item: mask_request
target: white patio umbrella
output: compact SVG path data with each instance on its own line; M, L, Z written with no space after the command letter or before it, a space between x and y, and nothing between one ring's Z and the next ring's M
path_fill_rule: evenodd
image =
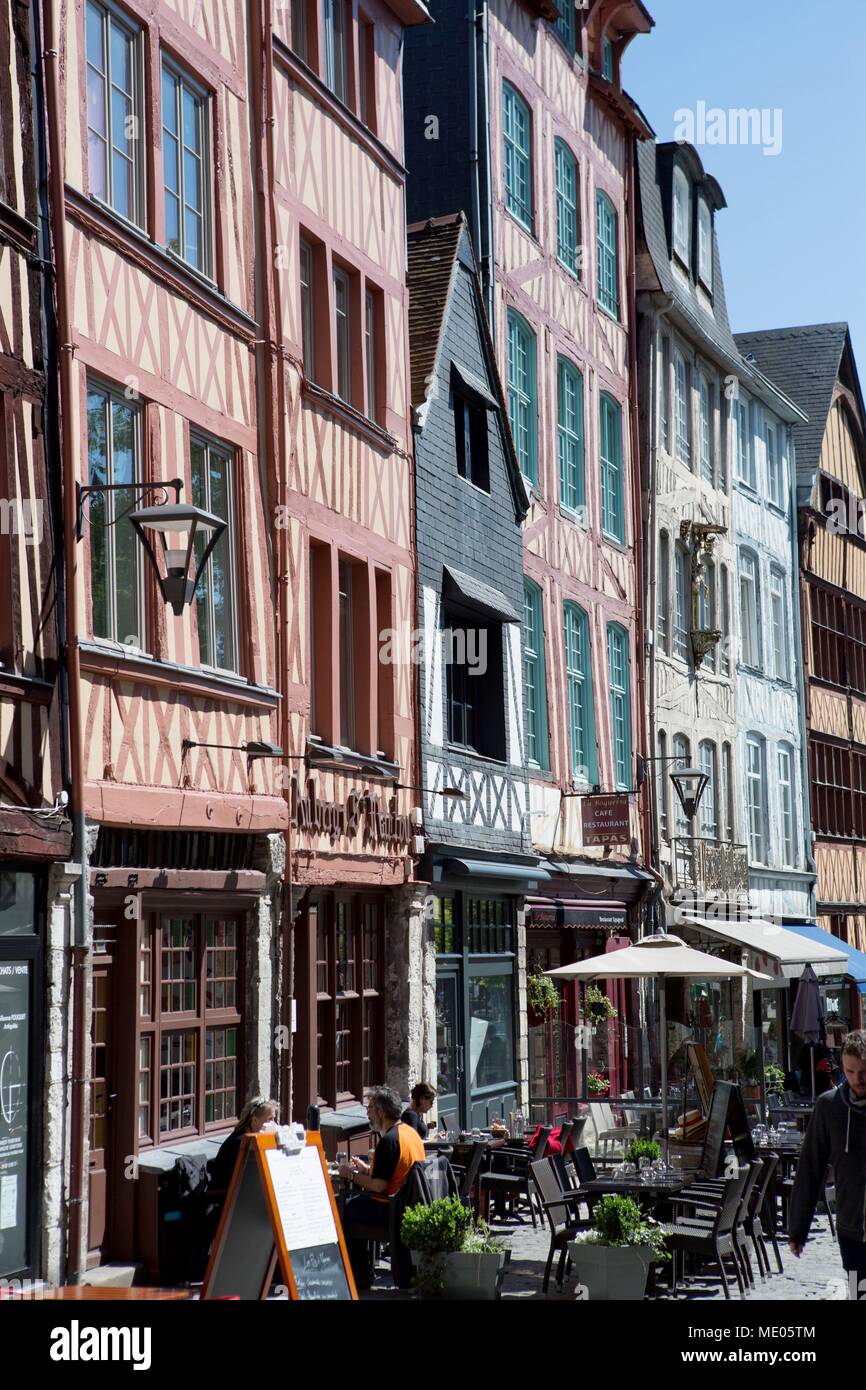
M651 978L659 981L661 1082L663 1125L663 1149L666 1161L668 1153L668 1125L666 979L688 977L701 979L754 977L766 982L769 978L745 967L688 947L679 937L660 932L641 938L636 944L545 972L553 978L590 981L602 978Z

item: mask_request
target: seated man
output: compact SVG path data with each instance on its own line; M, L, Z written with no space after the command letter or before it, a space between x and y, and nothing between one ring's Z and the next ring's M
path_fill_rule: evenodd
M398 1191L414 1163L425 1158L424 1146L417 1132L408 1125L401 1122L401 1101L398 1093L385 1085L373 1090L367 1103L367 1112L372 1130L380 1135L371 1166L356 1157L341 1167L341 1176L352 1181L358 1195L351 1196L345 1205L344 1230L356 1284L361 1288L369 1288L373 1276L367 1239L353 1239L353 1227L381 1227L383 1241L389 1234L389 1199Z

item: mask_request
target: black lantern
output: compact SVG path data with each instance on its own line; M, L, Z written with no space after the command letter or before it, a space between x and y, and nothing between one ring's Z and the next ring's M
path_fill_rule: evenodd
M156 572L164 599L178 617L193 599L197 583L214 548L225 531L227 523L215 515L189 504L176 503L144 508L129 514L129 519L147 552ZM162 567L153 543L147 532L159 534L162 544ZM206 536L207 540L196 562L196 541ZM169 546L169 537L180 542L177 546ZM194 576L190 578L190 569L194 566Z
M690 822L695 815L701 800L704 791L709 781L709 775L699 768L687 767L671 773L670 778L673 783L686 818Z

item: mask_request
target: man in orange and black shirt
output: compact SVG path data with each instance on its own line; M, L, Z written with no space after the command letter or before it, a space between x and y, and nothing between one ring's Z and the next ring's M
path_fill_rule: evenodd
M389 1228L388 1200L398 1191L414 1163L425 1158L424 1146L417 1132L408 1125L401 1122L402 1103L398 1094L390 1088L382 1086L375 1089L369 1097L367 1111L372 1129L380 1135L371 1166L356 1157L341 1167L341 1176L352 1179L358 1195L351 1197L345 1206L344 1229L356 1283L361 1288L369 1287L371 1280L370 1249L367 1241L352 1239L352 1226L380 1226L386 1240Z

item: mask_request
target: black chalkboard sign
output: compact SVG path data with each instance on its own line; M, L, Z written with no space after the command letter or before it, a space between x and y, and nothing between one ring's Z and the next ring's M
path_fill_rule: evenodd
M755 1150L739 1086L731 1082L717 1080L712 1093L706 1133L700 1168L711 1177L719 1176L722 1165L722 1154L726 1130L730 1134L738 1161L749 1162L755 1157Z
M202 1293L203 1300L236 1294L243 1299L261 1299L266 1296L277 1260L291 1300L350 1301L357 1298L345 1241L326 1166L320 1134L308 1132L305 1146L293 1153L278 1147L275 1134L248 1135L243 1141L209 1262Z

